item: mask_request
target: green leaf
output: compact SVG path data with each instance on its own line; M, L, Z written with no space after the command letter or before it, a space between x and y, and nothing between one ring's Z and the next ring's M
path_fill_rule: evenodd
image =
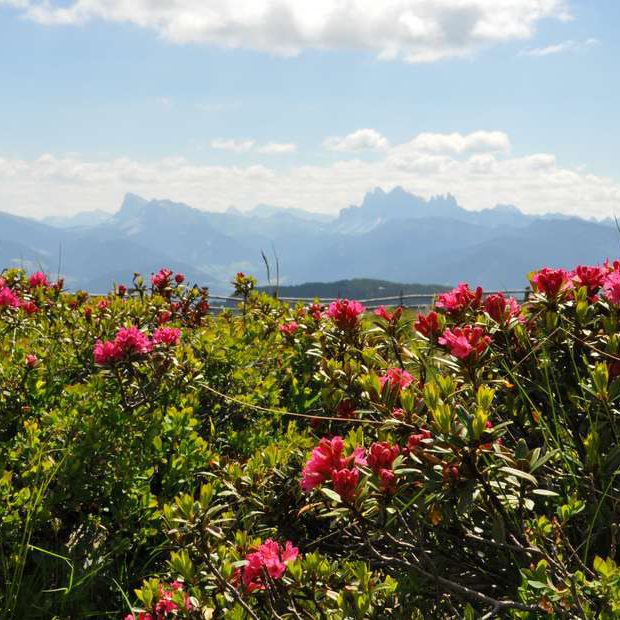
M506 466L504 466L500 468L500 472L501 471L522 479L527 481L535 485L538 483L535 477L528 473L518 469Z
M320 490L326 497L335 502L339 503L343 502L339 494L333 490L329 488L323 486Z

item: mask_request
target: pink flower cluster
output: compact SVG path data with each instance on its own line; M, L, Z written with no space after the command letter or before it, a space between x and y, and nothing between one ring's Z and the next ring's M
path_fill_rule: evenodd
M371 445L367 457L364 448L356 447L349 456L343 457L344 443L341 437L337 436L332 439L322 438L312 452L311 456L302 471L301 487L304 492L308 492L326 482L331 481L333 488L340 496L342 500L349 503L355 500L360 477L359 466L368 466L378 479L382 491L386 493L393 493L396 489L396 480L393 468L393 463L400 453L400 447L386 442L378 442Z
M490 295L484 300L484 308L488 315L495 321L502 324L509 322L512 318L517 317L520 313L518 302L513 297L505 298L501 292L496 294Z
M393 469L393 463L400 453L400 449L398 445L393 445L386 442L378 442L371 445L368 454L367 461L368 465L379 479L382 492L391 493L395 492L395 488L396 478Z
M445 330L443 336L439 338L438 342L450 349L451 354L460 359L466 359L471 356L476 359L485 352L491 342L491 337L485 334L484 330L478 326L467 326L461 327L457 327Z
M563 269L553 269L546 267L536 272L532 277L532 283L536 292L543 294L550 299L554 299L558 297L560 293L564 292L573 287L568 272Z
M185 611L190 612L194 609L189 595L183 592L183 584L177 581L173 581L169 586L159 585L159 599L154 603L152 610L139 612L137 616L131 613L126 616L124 620L164 620L170 618L178 617L178 611Z
M247 554L245 558L247 564L235 572L235 580L241 584L248 593L258 590L263 590L267 587L265 583L265 575L274 580L283 578L287 564L296 560L300 551L288 540L284 546L271 539L267 539L258 549Z
M574 287L586 287L588 292L588 296L592 301L596 301L596 295L603 284L607 273L605 269L599 265L593 266L589 266L579 265L569 275L569 276Z
M432 438L431 432L426 429L421 429L419 433L415 433L410 435L407 442L407 451L413 451L417 448L419 448L424 445L424 442Z
M413 381L413 376L406 371L397 367L387 369L384 375L379 378L382 390L387 383L392 389L398 390L407 388Z
M16 293L12 289L7 286L0 286L0 308L5 307L16 308L20 307L20 299Z
M603 293L606 299L615 305L620 305L620 271L614 270L609 273L603 280Z
M178 344L181 335L181 331L179 328L169 327L160 327L153 332L152 341L153 345L158 345L173 346Z
M292 337L297 331L300 325L294 321L290 322L284 323L279 326L279 330L282 335L286 337Z
M324 310L324 305L317 303L313 303L307 308L307 312L316 322L320 321L323 316Z
M49 282L45 274L39 271L34 273L29 277L28 281L30 288L44 287L49 287Z
M154 288L160 291L168 287L171 283L172 271L167 268L162 268L159 272L151 276L151 282Z
M396 322L399 320L402 315L404 309L400 306L393 311L389 311L383 306L381 306L375 310L374 314L378 317L383 319L389 323Z
M482 299L483 291L481 287L477 287L475 291L472 291L467 283L461 283L450 292L440 294L437 299L436 306L443 309L450 314L458 314L470 308L475 308L479 307Z
M308 492L331 479L335 491L340 494L344 501L350 501L354 498L359 478L359 472L355 465L366 465L365 457L363 448L357 448L347 457L343 457L344 443L341 437L337 436L332 439L322 438L319 442L318 446L313 449L311 456L302 471L301 487L304 492Z
M440 322L438 313L434 311L430 311L427 315L419 314L414 325L416 331L428 338L435 336L440 333Z
M154 345L172 346L178 343L181 333L178 328L163 327L154 331L152 340L136 326L121 328L117 333L113 341L97 341L94 346L93 353L95 362L101 366L111 365L121 360L136 357L143 357L151 352Z
M360 316L365 312L365 307L357 301L345 299L338 299L330 304L326 315L333 320L337 327L343 330L348 331L354 330L358 325L360 320Z

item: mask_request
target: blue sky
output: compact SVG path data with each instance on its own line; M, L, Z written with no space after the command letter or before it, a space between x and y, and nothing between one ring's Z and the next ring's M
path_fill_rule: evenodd
M597 216L611 215L620 200L618 157L620 86L618 78L620 3L615 0L448 0L432 3L427 0L386 0L384 15L366 9L368 0L341 1L348 12L329 22L324 14L306 14L302 0L237 0L233 16L222 0L62 1L0 0L0 199L5 210L32 216L75 212L85 208L116 209L125 190L184 201L204 209L249 208L260 201L330 212L358 201L371 186L400 184L423 195L452 191L465 207L477 209L508 201L529 212L556 211Z

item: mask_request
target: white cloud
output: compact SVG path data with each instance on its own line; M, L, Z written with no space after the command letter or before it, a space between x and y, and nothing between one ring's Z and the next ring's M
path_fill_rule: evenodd
M416 154L422 152L440 154L458 155L466 153L487 152L499 152L508 153L511 147L510 140L506 133L499 131L477 131L468 134L454 133L447 134L441 133L421 133L409 142L395 147L391 151L394 155Z
M211 140L210 145L212 149L225 150L237 153L244 153L250 151L255 145L255 140L218 139Z
M258 149L258 152L264 154L288 154L296 152L297 148L296 144L292 143L283 143L269 142L263 146Z
M528 56L541 57L570 52L576 52L583 51L596 46L600 43L598 39L594 38L590 38L583 41L567 40L559 43L542 47L527 49L522 51L519 55Z
M585 171L562 166L552 153L537 153L516 157L500 146L510 140L481 140L470 136L493 135L497 132L474 132L454 141L453 134L434 134L432 145L443 144L443 153L411 149L410 144L428 146L428 134L421 134L403 145L395 145L376 160L344 159L322 165L303 165L276 169L264 165L240 166L197 165L183 158L169 158L156 161L138 161L124 158L102 161L87 160L76 155L62 156L47 154L33 160L0 157L0 193L3 210L22 215L37 216L72 213L86 209L101 209L111 211L117 209L124 193L130 191L149 197L167 197L204 209L222 211L232 204L246 210L260 203L300 207L312 211L335 212L349 204L359 202L365 192L378 185L388 189L397 185L424 196L452 192L464 207L471 209L487 208L497 203L514 204L529 213L558 212L577 215L607 217L620 211L620 182Z
M371 51L384 59L402 59L408 62L430 62L446 58L469 56L490 45L530 38L543 18L570 19L566 0L340 0L207 0L8 0L10 4L21 6L28 17L44 24L74 24L96 19L131 23L154 31L167 40L177 43L208 43L230 48L248 48L283 55L295 55L306 49L346 49Z
M387 139L374 129L364 128L351 133L344 137L330 137L325 140L323 146L329 150L343 152L351 152L367 150L373 150L378 151L385 150L389 147L389 143Z

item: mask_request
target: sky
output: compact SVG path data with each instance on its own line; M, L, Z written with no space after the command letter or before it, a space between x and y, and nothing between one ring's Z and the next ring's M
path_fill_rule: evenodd
M586 217L620 216L619 120L620 1L616 0L281 0L0 0L0 210L26 216L68 215L85 210L117 211L126 192L184 202L204 210L249 209L260 203L331 213L361 201L365 192L379 185L387 190L397 185L424 197L452 192L463 207L475 210L510 203L529 213L558 212Z

